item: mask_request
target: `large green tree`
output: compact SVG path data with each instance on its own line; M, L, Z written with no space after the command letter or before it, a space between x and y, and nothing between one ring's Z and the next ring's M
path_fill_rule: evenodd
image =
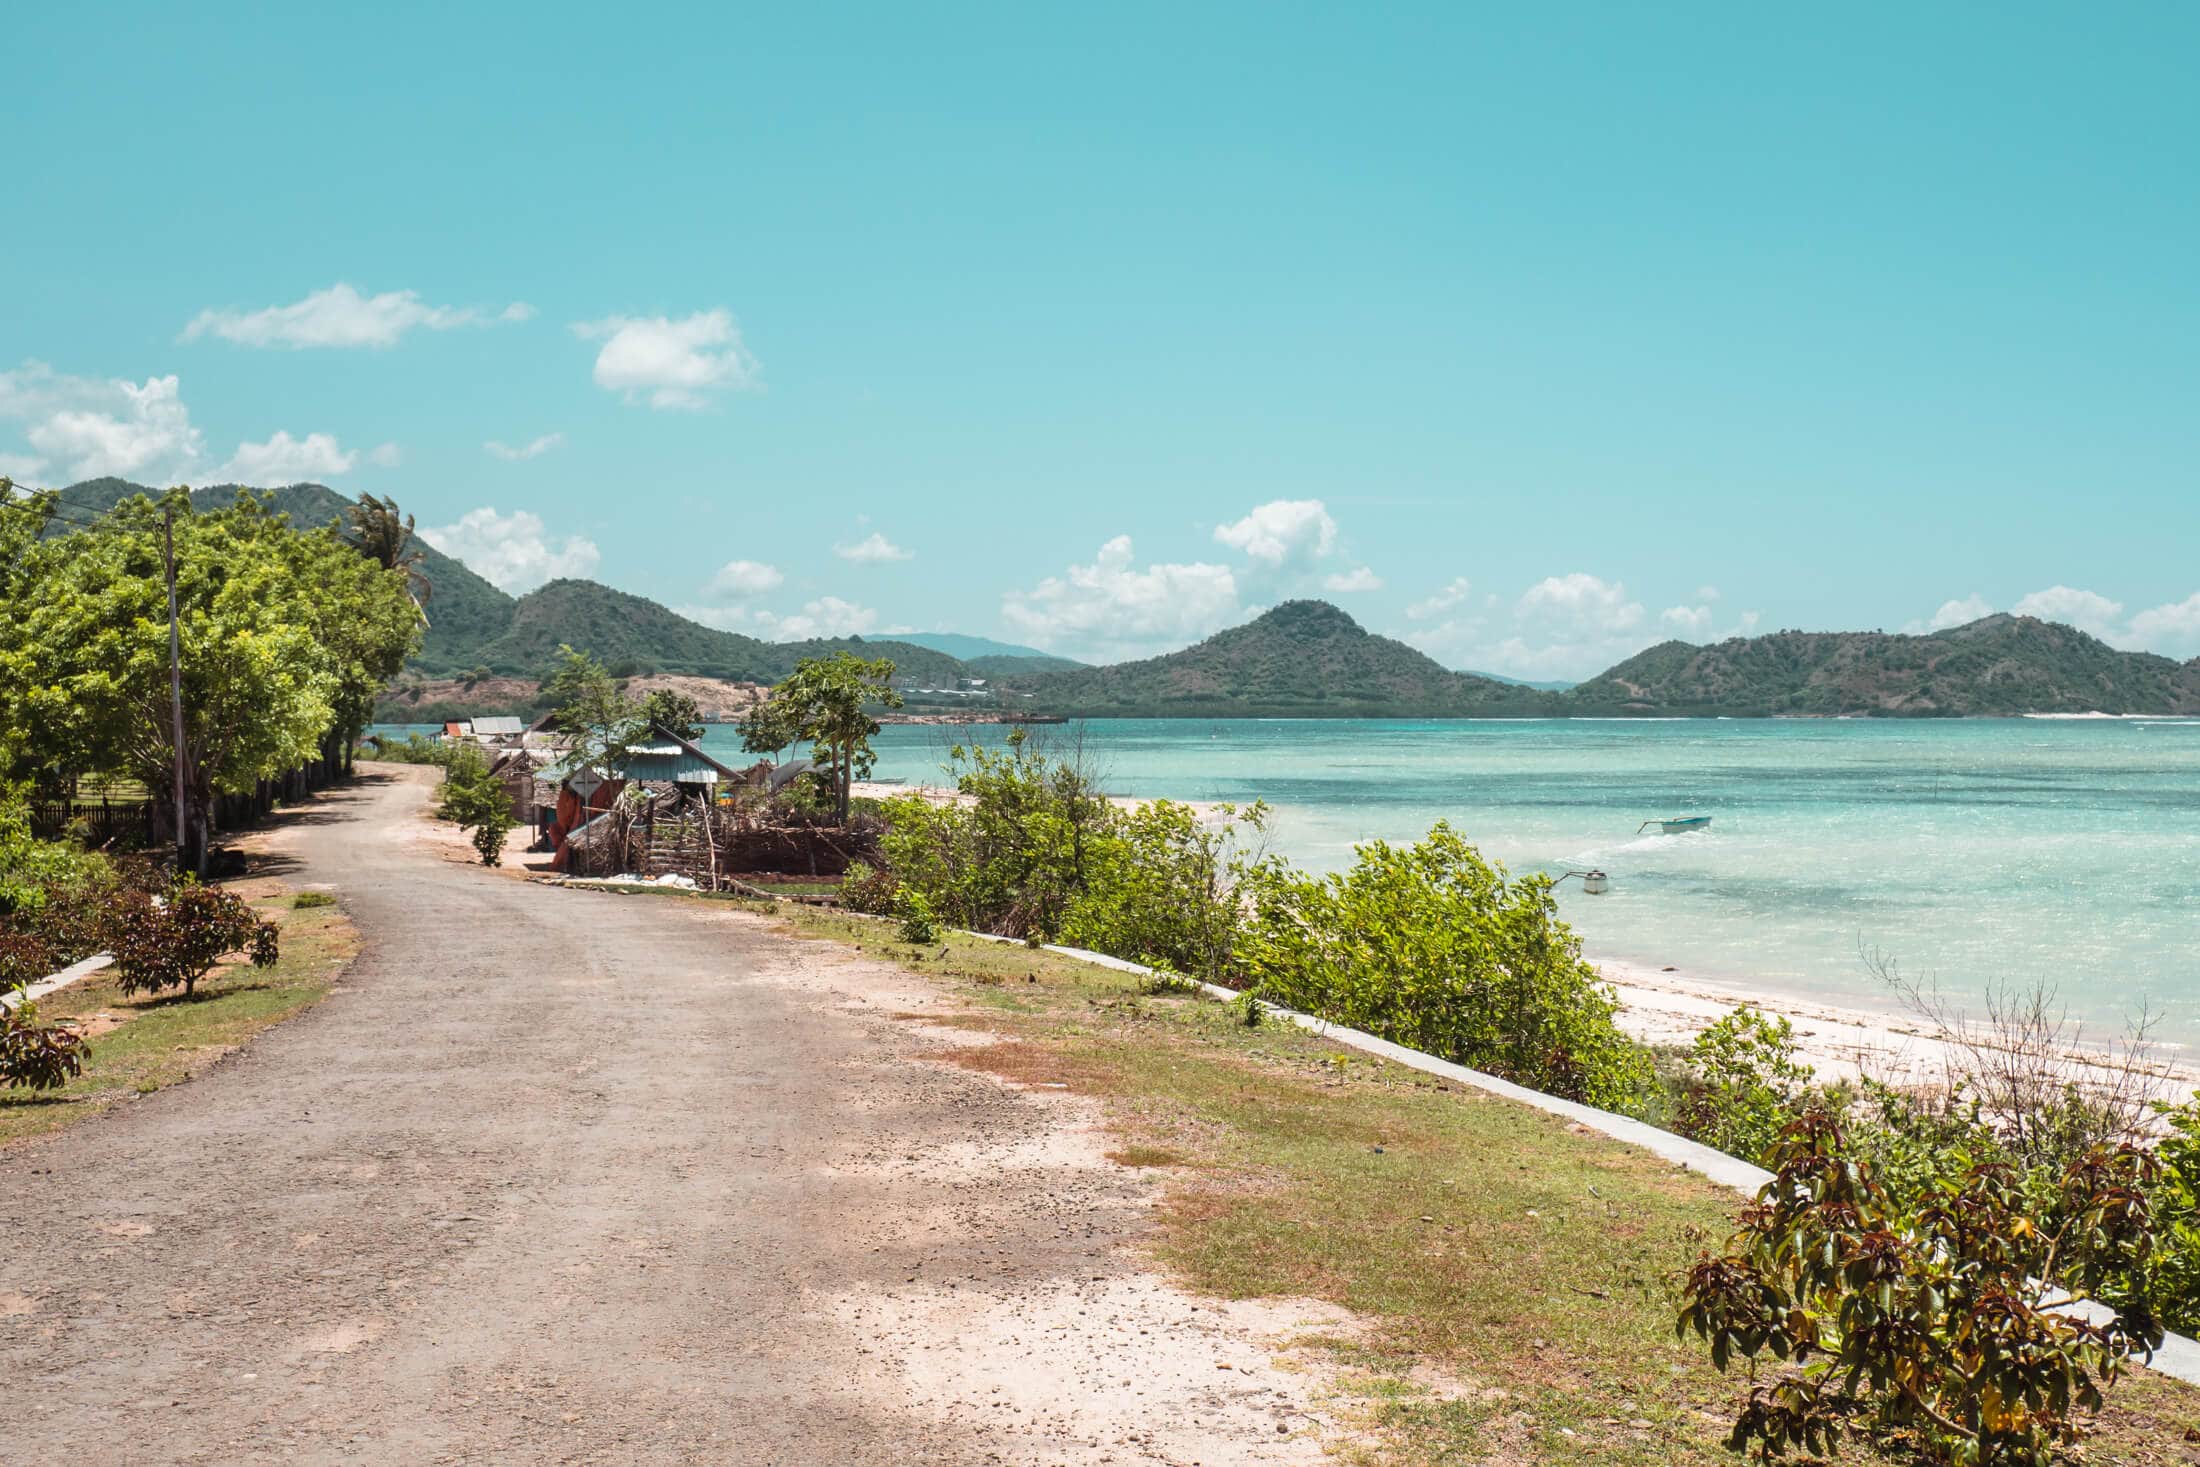
M896 667L892 659L863 659L841 650L830 657L803 659L789 677L773 687L770 699L750 714L741 725L746 750L766 754L805 741L813 746L813 756L831 781L837 819L845 825L849 815L852 782L870 774L874 757L870 741L881 726L869 711L872 707L898 708L904 700L890 683Z
M165 821L174 807L177 755L170 699L164 514L173 514L183 715L183 793L188 834L202 831L215 794L244 791L318 756L331 757L366 725L376 691L415 645L419 630L402 571L384 568L325 531L301 533L249 495L217 511L194 513L187 490L177 489L157 504L141 497L117 506L97 524L20 548L0 585L9 600L0 634L0 693L13 729L4 742L18 772L56 778L92 771L123 772L147 784Z

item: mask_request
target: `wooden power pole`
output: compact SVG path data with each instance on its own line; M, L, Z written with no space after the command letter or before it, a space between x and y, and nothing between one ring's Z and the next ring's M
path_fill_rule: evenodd
M172 728L175 762L174 779L177 861L179 874L191 865L191 845L187 819L187 779L188 765L180 677L180 640L173 532L174 509L171 503L164 512L164 533L166 588L169 624L169 664Z

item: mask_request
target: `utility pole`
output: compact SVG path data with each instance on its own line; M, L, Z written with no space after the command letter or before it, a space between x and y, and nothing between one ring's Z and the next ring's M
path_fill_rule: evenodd
M172 502L164 510L164 536L166 583L169 624L169 662L172 728L175 761L174 780L177 862L179 874L189 867L191 846L187 820L187 777L188 765L181 691L180 664L180 640L173 533L174 508Z

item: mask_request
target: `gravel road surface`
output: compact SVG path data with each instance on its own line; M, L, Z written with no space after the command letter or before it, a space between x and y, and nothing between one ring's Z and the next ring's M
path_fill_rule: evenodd
M560 890L471 867L425 820L422 770L375 773L289 817L266 845L286 881L334 889L365 942L331 998L203 1075L47 1139L0 1149L0 1462L1284 1463L1321 1461L1319 1376L1285 1348L1293 1330L1338 1324L1315 1308L1227 1305L1186 1296L1150 1272L1138 1253L1153 1183L1107 1164L1089 1103L1002 1083L937 1057L986 1036L909 1021L944 998L901 969L779 935L767 920L706 904Z

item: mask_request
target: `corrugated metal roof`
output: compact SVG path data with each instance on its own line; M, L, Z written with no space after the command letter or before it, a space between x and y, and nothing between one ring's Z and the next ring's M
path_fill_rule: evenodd
M502 716L498 717L477 718L472 721L472 732L478 736L511 736L520 734L523 729L522 720L517 717Z

